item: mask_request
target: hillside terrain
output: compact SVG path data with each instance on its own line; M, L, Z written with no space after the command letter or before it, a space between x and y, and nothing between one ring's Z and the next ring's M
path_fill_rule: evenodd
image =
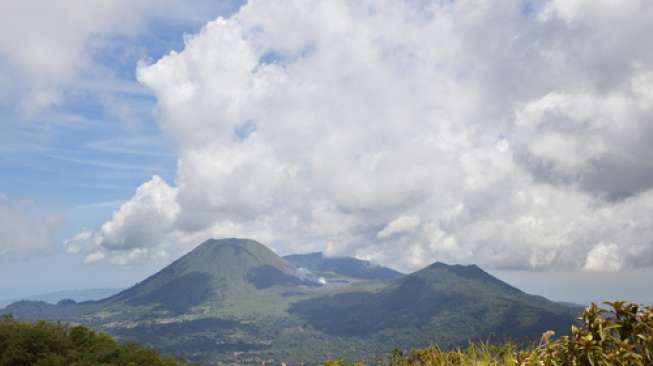
M242 239L207 240L159 272L132 287L104 300L78 303L68 301L54 305L43 302L25 301L12 304L0 312L24 319L46 319L80 323L124 339L156 346L163 351L192 361L254 363L269 360L314 364L327 359L346 357L370 362L397 348L425 347L433 344L448 347L464 344L470 340L502 340L506 338L537 337L548 329L565 333L578 310L527 294L497 279L477 267L435 263L419 271L407 275L351 258L329 258L320 254L296 255L282 258L260 243Z
M653 308L640 306L626 302L614 301L607 310L594 305L585 308L576 326L572 327L569 336L557 337L549 332L543 335L538 344L519 346L512 342L501 344L479 343L449 350L435 346L407 351L397 349L375 363L390 366L522 366L549 365L610 366L614 365L647 366L653 364ZM128 365L149 366L179 366L188 365L184 361L170 357L161 356L157 350L135 344L118 343L108 335L95 332L83 326L73 326L60 323L17 321L10 317L1 317L0 322L0 366L54 366L87 365L122 366ZM325 361L324 366L363 366L363 363L338 359Z
M575 326L571 327L570 335L559 337L550 332L544 333L539 342L523 348L511 342L497 345L481 343L451 350L444 350L436 346L420 349L415 349L407 352L397 349L378 363L389 366L547 366L567 365L590 366L612 366L616 365L643 366L653 365L653 308L622 301L606 302L609 308L601 308L595 304L585 308ZM359 362L350 362L340 359L326 362L324 366L364 366Z

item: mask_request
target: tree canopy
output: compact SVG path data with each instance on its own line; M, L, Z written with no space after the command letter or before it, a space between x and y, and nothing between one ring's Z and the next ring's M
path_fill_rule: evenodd
M108 335L96 332L86 327L41 321L33 322L20 322L10 316L0 317L0 366L179 366L188 364L175 358L160 355L157 350L132 343L123 344Z

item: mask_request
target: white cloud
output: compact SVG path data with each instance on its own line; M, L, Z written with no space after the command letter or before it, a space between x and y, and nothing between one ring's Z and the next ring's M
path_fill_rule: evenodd
M232 17L211 22L199 33L186 39L185 49L139 67L138 77L158 98L157 114L162 129L174 145L178 155L176 186L149 182L99 230L101 250L123 258L147 256L137 249L174 251L177 244L184 250L210 236L246 236L261 240L281 252L324 250L332 254L353 254L404 269L413 269L434 261L471 262L494 268L550 269L557 268L613 270L653 265L653 223L646 213L653 209L653 166L643 157L651 156L651 129L653 53L642 36L653 31L653 12L640 1L629 1L615 13L608 2L592 3L592 11L586 11L587 1L543 2L532 15L522 12L521 2L460 1L454 2L341 1L252 1ZM159 205L144 197L158 197L159 192L167 192Z
M11 201L5 196L0 193L0 258L7 257L27 257L46 254L52 250L53 238L53 234L59 227L62 221L62 216L55 214L46 215L39 213L32 203L28 202L15 202Z
M82 80L100 71L95 59L97 54L110 45L110 37L123 36L130 37L144 32L148 22L155 18L193 19L199 17L204 11L231 7L231 1L216 2L212 5L202 0L187 2L175 0L154 1L150 0L100 0L92 1L76 0L54 1L22 0L0 2L0 97L0 103L11 105L17 103L24 112L35 112L61 102L66 93L75 92L75 84L79 87Z
M5 1L0 4L0 14L4 14L0 23L0 54L4 60L2 64L4 72L14 71L15 84L21 92L19 100L25 110L37 110L55 103L61 99L61 88L92 62L85 49L91 36L105 34L109 32L128 33L141 22L141 4L135 4L136 11L129 12L129 2L119 1L101 1L90 3L82 1L47 2L29 1ZM119 24L125 27L114 27Z
M597 245L588 253L585 264L584 269L592 271L616 271L622 268L622 260L620 256L620 247L613 243L609 244L601 243Z
M166 234L175 222L179 213L179 208L176 201L177 189L170 186L158 176L154 176L151 180L140 187L132 199L122 204L114 214L112 220L103 224L99 233L102 246L111 249L119 250L151 247L161 243Z
M102 240L100 236L94 232L87 229L83 229L83 230L71 238L66 240L64 243L66 251L70 253L75 254L79 253L83 251L97 250L100 246Z
M653 147L643 141L653 136L653 126L649 123L653 105L642 90L653 90L653 83L635 69L631 80L624 80L625 86L620 90L614 90L606 95L588 94L549 94L528 104L516 112L516 123L519 127L513 144L521 160L531 172L543 179L555 182L575 182L587 190L604 195L611 199L628 197L651 188L653 184L653 162L641 156L653 156Z

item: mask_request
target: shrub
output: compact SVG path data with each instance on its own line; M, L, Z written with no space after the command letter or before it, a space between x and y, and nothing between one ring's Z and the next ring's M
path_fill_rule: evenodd
M140 366L173 366L186 365L181 361L168 357L162 356L154 349L133 344L120 344L108 335L95 332L83 326L73 326L42 321L34 322L20 322L6 316L0 319L0 366Z
M572 326L570 336L562 337L554 342L547 342L540 347L533 351L526 364L549 366L566 365L590 366L627 365L638 366L653 365L653 308L648 307L642 308L634 304L619 301L609 303L611 310L602 309L593 304L585 310L580 318L583 322L581 327Z
M594 304L585 309L579 318L579 326L572 325L570 335L551 340L553 332L545 332L540 343L528 350L518 350L511 342L498 347L487 344L471 345L466 348L445 351L435 347L415 350L406 356L399 350L395 350L382 364L389 366L603 366L653 366L653 308L640 306L622 301L606 303L611 309L603 309ZM344 365L344 361L331 361L328 365Z

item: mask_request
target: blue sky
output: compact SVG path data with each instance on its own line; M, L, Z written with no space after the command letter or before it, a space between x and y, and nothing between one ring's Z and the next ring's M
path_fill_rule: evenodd
M183 48L185 34L195 33L209 20L221 15L228 15L239 5L226 2L217 3L196 1L191 4L207 10L188 18L176 18L175 14L166 14L145 19L142 30L136 34L103 37L92 41L102 45L84 50L93 63L93 68L84 75L79 75L72 85L61 91L66 95L61 101L34 112L24 112L9 97L0 104L3 132L0 136L0 192L14 204L22 206L29 216L55 215L59 223L49 239L51 246L45 253L1 258L0 297L7 298L41 293L63 288L95 288L105 286L126 286L159 268L161 264L127 267L117 270L108 264L86 265L79 256L64 253L63 242L85 227L98 227L122 204L132 196L135 187L157 174L170 181L174 180L176 157L156 123L154 113L155 99L151 92L136 81L136 67L139 61L155 60L168 53ZM15 92L10 88L2 94Z
M151 20L142 35L113 37L100 41L105 45L90 55L95 63L96 74L82 80L65 92L66 96L62 102L33 114L26 114L11 105L6 105L1 109L5 130L1 138L2 150L0 191L12 196L30 198L50 207L62 207L116 204L130 196L136 186L156 173L171 180L174 175L175 158L156 124L153 113L155 100L151 93L137 82L135 72L137 63L142 60L156 60L168 52L183 49L183 35L197 32L205 22L221 14L218 8L201 19L176 20L163 18Z
M525 290L560 300L583 302L618 297L652 303L653 247L653 164L640 157L653 155L648 139L653 102L653 54L640 44L653 23L653 13L636 0L616 9L606 2L590 7L587 0L510 1L494 5L481 1L420 1L364 3L294 1L285 6L261 0L241 9L240 1L154 1L49 4L32 0L0 7L0 124L0 299L65 289L125 287L144 278L208 237L255 237L281 254L316 251L361 257L408 272L435 261L475 263Z

